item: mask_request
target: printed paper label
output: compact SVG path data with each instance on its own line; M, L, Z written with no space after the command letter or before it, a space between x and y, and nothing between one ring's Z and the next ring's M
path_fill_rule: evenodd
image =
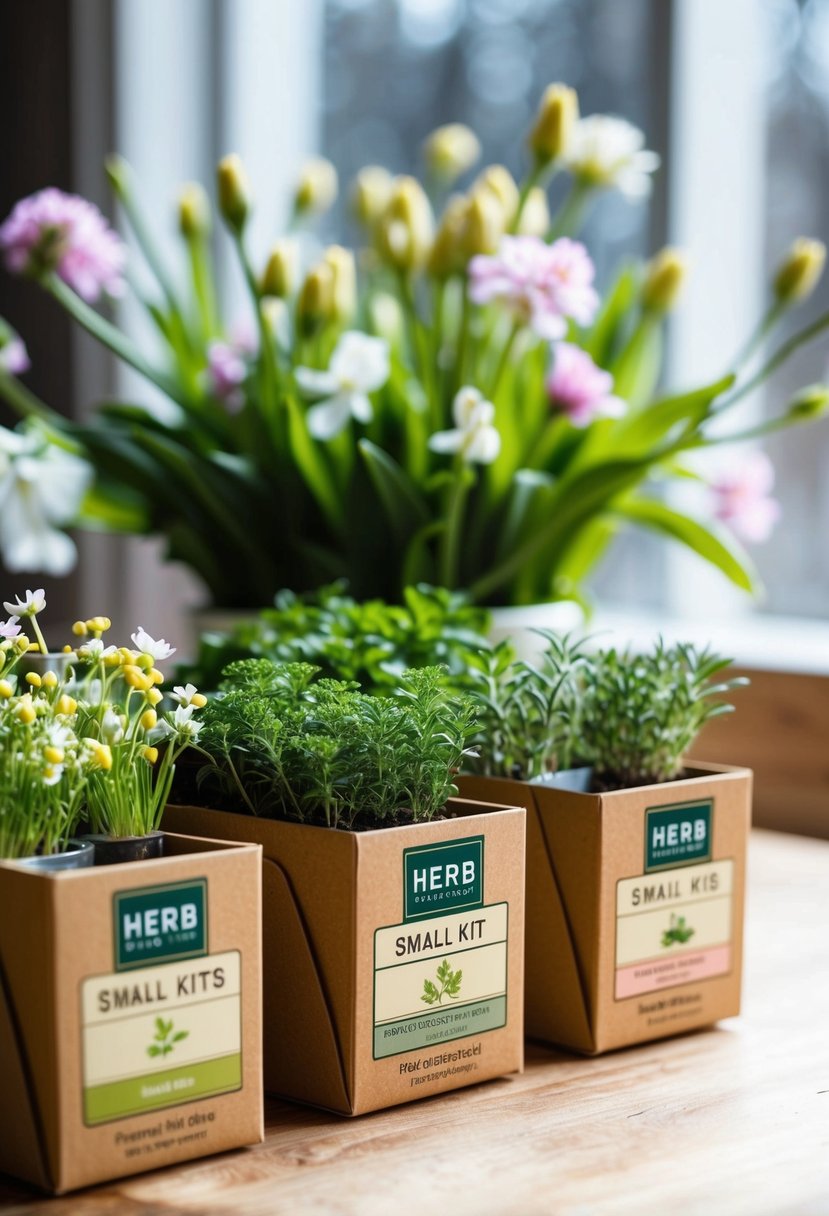
M463 912L385 927L374 932L374 1059L379 1059L504 1027L507 1017L507 969L508 905L504 903L480 907L471 912Z
M89 1126L241 1089L242 1081L241 1031L241 954L234 951L193 960L92 977L84 981L81 988L84 1122Z
M617 908L615 998L620 1000L729 973L731 962L733 861L726 860L693 866L684 866L619 881L617 885Z
M114 896L113 916L116 969L120 971L143 967L149 964L201 956L207 954L207 881L203 878L180 883L167 884L118 892Z
M449 912L479 908L483 905L484 836L478 836L403 850L404 876L404 917L406 921L445 915Z

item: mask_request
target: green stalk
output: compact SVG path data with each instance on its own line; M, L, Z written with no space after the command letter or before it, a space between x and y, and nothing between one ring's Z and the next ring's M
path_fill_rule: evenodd
M456 461L456 477L448 496L446 515L446 527L442 538L441 571L441 582L444 587L452 589L456 587L458 578L458 564L465 508L470 486L470 480L461 454Z
M744 347L735 359L731 370L736 373L746 365L785 311L785 305L778 301L774 301L763 316Z
M219 332L218 312L215 291L214 279L208 245L201 237L194 236L187 240L188 251L195 298L200 322L202 341L207 342Z
M92 308L54 274L49 274L44 280L45 287L82 327L123 361L152 383L179 405L186 407L187 401L177 385L169 376L153 367L127 337L121 331Z
M76 445L71 443L61 428L65 427L67 420L43 402L16 378L0 369L0 395L21 418L35 418L43 425L50 440L65 450L78 453L82 450Z
M522 327L520 321L514 321L506 341L503 346L495 372L488 396L490 401L494 401L509 360L514 344Z
M534 187L539 184L545 173L545 167L534 162L533 167L524 179L520 187L519 200L517 210L509 229L509 233L517 233L521 218L529 195Z
M715 412L717 416L738 402L757 388L781 365L788 360L795 351L809 342L829 327L829 311L822 314L813 322L784 342L754 375L721 402Z
M246 250L242 232L234 232L234 242L254 309L259 333L261 350L261 382L265 398L265 404L277 433L277 440L281 443L284 439L283 429L279 424L277 413L278 403L278 371L273 348L273 339L265 314L254 271Z
M456 348L456 362L454 388L456 392L465 384L464 375L469 339L469 333L471 314L471 305L467 285L463 283L463 289L461 311Z
M587 206L595 188L576 177L569 192L559 210L553 218L550 229L547 235L547 241L551 242L563 236L570 236L581 226Z

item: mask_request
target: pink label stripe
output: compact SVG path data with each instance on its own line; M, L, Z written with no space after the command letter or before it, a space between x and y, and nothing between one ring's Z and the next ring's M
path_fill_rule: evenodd
M643 961L617 970L615 995L618 1000L650 992L710 978L727 973L730 969L731 947L727 944L705 950L687 951L681 954Z

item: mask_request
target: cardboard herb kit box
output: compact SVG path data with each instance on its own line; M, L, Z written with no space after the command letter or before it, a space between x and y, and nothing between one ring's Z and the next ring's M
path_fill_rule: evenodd
M6 861L0 870L0 1169L50 1191L59 1192L261 1141L262 1137L261 1018L261 859L257 846L165 835L163 859L49 873Z
M592 794L550 783L515 781L492 777L462 777L458 783L464 797L522 803L527 809L526 1031L530 1037L593 1054L709 1025L740 1012L746 849L750 818L752 776L749 770L694 763L678 781Z
M192 807L168 806L164 825L191 834L259 842L263 849L264 1017L265 1090L352 1116L522 1070L523 1064L523 1006L525 810L450 799L447 817L405 826L349 831Z

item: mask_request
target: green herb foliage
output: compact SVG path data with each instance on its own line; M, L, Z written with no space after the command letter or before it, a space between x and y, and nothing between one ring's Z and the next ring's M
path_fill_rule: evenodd
M661 943L662 947L666 948L676 944L685 944L695 935L695 929L687 925L685 917L672 914L669 928L663 932Z
M373 696L360 691L356 683L317 677L317 669L308 663L275 664L264 658L231 663L225 672L221 693L206 707L200 745L212 756L215 765L200 772L202 786L258 815L349 828L393 824L404 810L415 821L431 819L456 790L451 776L467 753L474 729L471 703L467 697L445 690L441 668L430 667L403 673L397 697Z
M155 1026L156 1031L153 1042L147 1049L147 1054L152 1058L168 1056L174 1049L176 1044L189 1037L189 1031L184 1030L174 1031L174 1021L156 1017Z
M240 624L226 634L210 631L202 637L195 665L179 673L180 682L191 681L201 689L216 689L227 664L249 657L263 657L277 663L306 662L314 664L324 676L357 681L365 691L394 691L404 670L442 664L455 683L462 681L466 667L480 648L486 646L487 611L472 606L463 595L424 585L405 588L402 605L376 600L360 603L344 593L345 583L337 583L303 597L286 590L276 595L275 606Z
M437 971L437 984L428 978L424 982L424 991L420 999L428 1005L441 1004L444 996L456 999L460 992L463 970L453 971L448 960L444 959Z
M722 674L732 661L683 642L668 646L660 640L651 652L638 655L611 649L599 652L590 666L584 690L582 734L585 760L593 764L597 783L607 788L626 787L670 781L681 775L684 757L707 720L732 711L734 707L718 698L747 683L744 678L722 679Z

